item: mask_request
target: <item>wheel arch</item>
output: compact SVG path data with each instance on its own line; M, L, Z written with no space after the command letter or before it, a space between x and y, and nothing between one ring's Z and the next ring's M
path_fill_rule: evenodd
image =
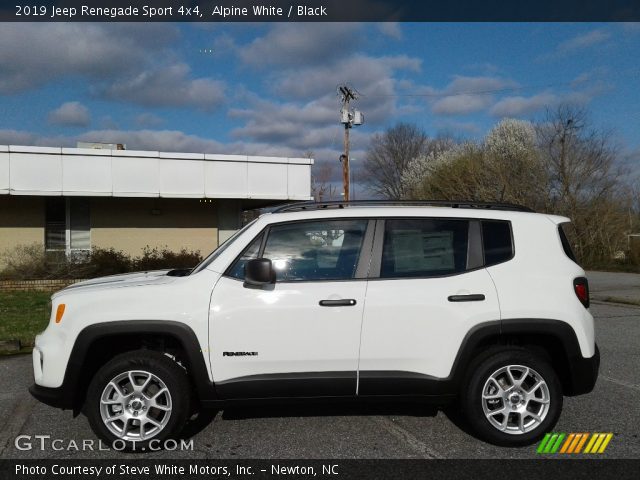
M460 386L464 381L469 372L477 362L490 354L500 347L515 346L523 347L546 358L558 375L565 394L569 395L583 393L591 389L577 384L573 374L575 370L574 365L582 359L578 339L572 327L566 322L559 320L530 318L532 319L518 319L488 322L480 324L470 330L463 340L453 365L450 377L454 384Z
M65 392L65 408L72 408L77 412L83 404L89 382L102 365L118 354L142 348L163 351L168 348L168 353L178 353L200 400L216 400L215 388L209 377L208 368L203 355L203 350L194 332L188 325L173 321L135 320L137 321L119 321L90 325L83 329L77 337L69 359L62 388Z

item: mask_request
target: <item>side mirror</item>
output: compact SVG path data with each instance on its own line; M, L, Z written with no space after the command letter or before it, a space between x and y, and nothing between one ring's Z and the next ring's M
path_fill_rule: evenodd
M275 272L270 259L262 258L256 258L248 261L245 265L245 269L244 286L248 288L261 288L266 285L275 283Z

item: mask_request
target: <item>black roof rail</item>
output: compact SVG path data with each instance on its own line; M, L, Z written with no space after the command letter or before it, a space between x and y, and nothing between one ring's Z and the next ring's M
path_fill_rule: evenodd
M505 211L534 212L534 210L524 206L508 203L479 202L471 201L426 200L413 201L395 200L357 200L355 201L338 201L316 202L312 201L292 203L283 205L272 210L271 213L277 213L334 208L339 209L352 206L426 206L460 208L500 210Z

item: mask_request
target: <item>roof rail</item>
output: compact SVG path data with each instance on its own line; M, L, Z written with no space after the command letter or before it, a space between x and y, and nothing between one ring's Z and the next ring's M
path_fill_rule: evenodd
M460 208L500 210L507 211L530 212L534 212L534 210L524 206L508 203L499 203L467 201L429 200L410 201L398 200L358 200L356 201L337 201L317 202L311 201L286 204L272 210L271 213L277 213L334 208L342 208L354 206L376 207L389 206L426 206Z

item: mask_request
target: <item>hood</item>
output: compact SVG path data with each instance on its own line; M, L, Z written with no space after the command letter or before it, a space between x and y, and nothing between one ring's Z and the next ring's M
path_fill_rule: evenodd
M171 283L175 281L177 277L167 275L171 270L163 270L138 272L108 276L82 281L71 285L61 290L55 294L68 293L72 291L91 291L110 288L114 288L134 286Z

